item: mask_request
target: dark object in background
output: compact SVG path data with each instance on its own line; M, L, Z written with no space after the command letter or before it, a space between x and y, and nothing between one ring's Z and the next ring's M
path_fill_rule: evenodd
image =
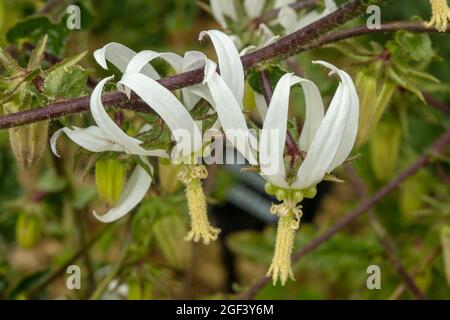
M226 165L225 170L231 174L238 182L229 189L226 198L225 204L217 205L211 207L211 213L218 226L222 231L220 235L220 241L223 251L224 264L227 271L227 290L232 293L232 284L238 281L235 268L235 258L233 254L226 245L225 239L232 233L246 230L262 231L268 224L276 224L278 218L270 213L270 208L273 202L278 202L275 198L266 194L264 190L265 181L259 174L253 173L240 173L242 166L238 165ZM303 199L302 204L304 214L302 218L302 223L308 223L312 222L323 198L329 191L331 186L329 182L322 182L317 187L318 191L316 197L312 199Z

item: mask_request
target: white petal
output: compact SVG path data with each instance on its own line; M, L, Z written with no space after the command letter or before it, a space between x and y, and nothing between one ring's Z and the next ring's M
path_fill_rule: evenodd
M198 103L203 95L209 95L209 92L206 86L200 85L190 87L182 89L183 102L188 110L192 110L194 106ZM202 52L196 51L189 51L184 54L182 73L183 72L191 71L200 68L204 68L207 60L207 58ZM198 90L201 95L195 94Z
M208 31L204 31L200 33L200 40L206 35L208 35L214 45L218 59L220 74L223 79L237 99L237 101L241 103L244 95L244 71L240 56L238 51L232 40L224 33L216 30L212 30Z
M225 18L225 16L227 16L232 19L232 20L237 21L237 14L236 9L234 5L234 1L226 0L210 0L210 4L212 12L213 15L216 21L220 24L222 28L226 29L227 28L227 24Z
M152 183L152 179L145 169L138 165L137 165L123 190L119 200L116 206L103 215L98 215L94 210L93 214L98 220L104 223L109 223L118 220L134 209L145 196ZM141 158L149 167L153 172L153 169L150 164L145 158L141 157Z
M350 89L350 103L347 110L348 116L345 126L344 132L336 155L328 170L329 173L335 168L342 164L347 158L353 148L356 138L358 129L359 113L359 98L353 81L348 73L337 68L333 65L329 63L322 61L313 61L313 63L322 65L330 69L335 73L339 75L343 84L347 85Z
M256 107L261 119L262 123L263 123L266 117L268 107L264 96L263 95L256 92L254 92L255 101Z
M274 42L280 37L279 35L275 35L266 24L260 24L258 29L261 37L260 42L260 46L262 46L263 47L273 43Z
M258 164L252 148L251 135L249 131L240 105L231 91L222 78L216 72L207 82L213 100L213 104L228 141L252 164Z
M279 8L285 6L287 6L291 4L296 2L298 0L276 0L274 4L274 8Z
M264 8L266 0L245 0L244 3L244 8L248 17L253 18L260 16Z
M303 28L309 25L322 18L327 13L320 13L316 11L311 11L299 19L299 20L296 25L291 31L295 31Z
M140 147L141 141L129 136L124 132L117 125L109 116L105 110L101 100L101 98L104 86L108 80L112 79L114 77L108 77L99 82L95 88L91 96L90 107L91 113L95 122L96 122L99 128L103 131L103 135L108 137L108 139L121 146L122 150L127 153L139 155L155 155L152 151L148 151ZM155 153L159 155L159 152Z
M348 107L350 103L350 88L344 84L340 84L325 116L313 140L306 157L299 170L295 181L291 186L296 189L304 189L315 185L323 179L323 177L328 170L335 157L342 139L348 116Z
M143 68L147 65L153 60L157 58L162 58L171 65L174 69L176 73L181 73L183 68L183 58L173 53L169 52L161 52L161 53L149 50L145 50L140 52L133 57L128 64L125 72L129 72L133 73L137 72L141 72Z
M277 20L279 24L283 27L286 33L290 33L296 30L298 21L298 17L296 11L291 8L292 7L286 6L282 6L278 14Z
M337 6L335 2L332 0L325 0L325 4L326 8L325 11L326 9L327 14L329 14L335 11L336 9L337 11Z
M120 83L134 91L140 98L148 104L151 109L155 110L167 124L174 135L185 134L192 140L190 141L183 140L183 151L187 150L192 153L200 150L202 146L201 133L198 127L186 109L176 97L171 92L154 80L140 73L125 73L120 82ZM187 154L184 152L183 156L187 156L191 153Z
M310 146L317 131L324 117L324 106L319 89L312 81L305 79L301 79L300 83L303 89L305 98L305 120L300 137L299 142L300 148L304 151L308 151Z
M284 164L284 152L286 137L289 103L289 99L291 88L297 81L291 72L281 77L274 90L273 94L261 132L259 148L259 158L261 173L266 179L277 186L285 188L289 187L286 178L286 172Z
M112 42L106 45L102 48L95 51L94 56L95 60L105 69L108 69L106 60L110 61L114 65L123 73L126 69L129 62L136 54L136 52L121 44ZM145 74L152 78L156 79L160 79L159 75L153 67L149 64L147 64L142 71Z
M114 151L119 152L123 151L122 147L109 139L108 138L101 129L95 126L90 126L90 127L83 129L77 127L73 127L73 129L63 128L55 132L50 140L51 148L54 154L58 157L60 157L56 149L56 142L57 140L63 132L74 142L85 149L93 152L97 152Z

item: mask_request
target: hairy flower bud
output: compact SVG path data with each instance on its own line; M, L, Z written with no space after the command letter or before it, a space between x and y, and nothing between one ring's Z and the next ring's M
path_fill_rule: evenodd
M19 214L16 224L16 240L19 245L24 248L27 249L34 247L36 245L40 238L42 226L42 220L40 215L34 211L24 211Z
M376 177L380 181L386 181L391 177L396 165L398 159L401 136L401 127L394 122L382 122L377 128L372 136L370 143L371 164Z
M380 119L393 96L396 87L393 83L386 81L380 85L377 81L376 76L363 71L358 74L356 81L356 85L360 99L360 107L359 128L357 140L357 145L361 145L367 141L370 135L377 126Z
M108 206L112 207L116 204L119 199L123 189L125 179L125 175L126 171L125 164L117 159L107 158L109 159L101 159L97 160L95 167L95 174L97 190L100 197Z
M153 232L157 242L169 266L170 266L178 270L184 270L188 265L191 258L191 245L187 242L183 240L187 232L186 226L182 218L178 215L174 214L170 214L160 218L153 224Z
M46 148L48 135L48 122L46 121L34 123L19 127L9 129L9 133L10 141L13 153L22 169L29 169L41 159Z
M132 275L129 279L127 283L128 287L128 300L149 300L153 299L153 286L152 282L148 279L144 277L144 279L136 275Z
M170 164L166 164L164 163L165 159L159 159L159 165L158 169L159 175L159 180L161 188L163 189L165 193L170 194L174 193L181 185L178 179L177 180L177 175L178 171L176 167Z

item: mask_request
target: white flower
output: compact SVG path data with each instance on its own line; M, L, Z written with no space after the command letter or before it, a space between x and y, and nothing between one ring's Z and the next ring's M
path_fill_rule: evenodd
M248 17L253 18L260 16L265 6L266 1L264 0L244 0L244 8L246 13Z
M235 7L234 0L210 0L210 4L213 16L218 23L220 24L222 28L226 29L227 27L227 23L225 17L227 17L233 20L233 21L237 21L238 19L237 12Z
M325 0L325 8L322 12L312 11L303 16L299 19L297 14L295 10L288 6L282 6L278 15L278 21L280 25L284 28L286 34L291 33L303 28L320 19L328 15L337 10L337 6L333 0Z
M330 172L345 161L352 149L356 138L359 113L359 99L353 81L347 73L326 62L317 61L313 63L322 65L330 69L340 77L341 81L325 116L323 104L318 88L313 82L288 74L282 77L276 87L265 119L259 145L261 168L262 175L271 183L282 188L300 190L312 187L322 180L325 174ZM286 174L283 158L284 143L286 135L290 87L298 83L302 85L305 94L306 106L306 117L299 143L300 148L308 153L302 163L293 182L289 183ZM279 141L271 141L270 137L274 129L278 134Z
M356 138L359 113L359 99L353 81L347 73L326 62L318 61L313 63L325 66L340 77L340 84L325 115L323 103L317 86L311 81L289 74L284 75L279 81L274 91L264 122L259 144L259 156L261 175L269 182L266 186L266 192L275 195L282 204L273 204L271 212L279 217L274 255L267 275L272 276L274 284L280 279L283 286L289 277L294 279L291 263L291 254L294 244L295 231L299 228L302 212L300 203L304 197L314 197L316 192L315 186L323 179L325 174L330 172L345 161L352 149ZM306 117L299 142L300 148L307 153L294 177L287 176L284 160L284 149L286 137L289 98L291 86L300 84L304 91L306 110Z
M150 165L144 156L168 157L167 153L163 150L146 150L140 146L141 141L131 137L121 130L107 114L101 101L101 96L104 86L112 77L104 79L97 85L92 94L90 103L91 113L97 126L92 126L85 129L74 127L73 129L67 128L63 128L54 133L50 141L52 152L59 157L56 147L57 138L64 132L73 141L82 147L92 152L103 152L107 151L122 152L141 156L141 160L150 167ZM130 178L125 186L121 196L117 204L105 214L100 216L94 212L95 217L103 222L111 222L116 220L125 215L135 207L144 197L151 184L152 179L148 173L138 165L134 170Z
M234 146L251 164L257 165L256 154L256 139L248 129L245 118L242 112L243 107L244 87L244 71L239 53L232 40L225 34L216 30L211 30L200 33L200 39L202 39L207 35L211 40L217 53L220 70L220 76L216 71L216 65L212 61L208 60L205 68L205 77L204 82L208 87L211 99L209 101L217 113L221 126L223 129L228 142Z

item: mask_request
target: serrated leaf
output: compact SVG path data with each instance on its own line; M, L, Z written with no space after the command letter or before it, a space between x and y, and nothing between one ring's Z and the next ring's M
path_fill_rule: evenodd
M47 45L48 52L60 57L63 53L69 31L66 26L64 19L58 24L52 23L48 17L42 16L36 16L38 17L33 17L23 20L17 24L7 32L7 39L9 42L17 44L25 40L36 43L47 34L48 36L48 47Z
M85 93L86 87L86 83L88 76L89 72L86 70L78 66L73 66L69 67L61 67L49 73L45 81L44 93L49 97L54 98L62 97L67 98L75 98L80 96Z
M285 70L278 66L270 66L264 70L268 73L267 74L272 88L275 88L276 85L280 79L286 72ZM249 84L252 88L255 91L260 94L263 94L263 91L261 81L261 75L259 70L251 70L248 74L247 80Z
M39 42L35 49L32 52L30 59L28 63L28 70L31 70L39 68L44 57L45 51L47 44L48 40L48 36L46 34Z
M74 66L84 58L87 52L85 51L75 56L65 59L62 61L56 64L55 64L46 70L47 73L50 73L60 68L66 68Z
M418 97L421 101L425 103L425 100L420 90L409 81L406 79L400 76L394 69L395 68L388 68L388 73L390 78L396 83L403 88L411 92Z
M406 31L402 30L397 32L395 36L395 40L404 51L407 54L415 61L427 60L435 56L435 54L432 48L432 43L429 36L424 33L413 33Z

